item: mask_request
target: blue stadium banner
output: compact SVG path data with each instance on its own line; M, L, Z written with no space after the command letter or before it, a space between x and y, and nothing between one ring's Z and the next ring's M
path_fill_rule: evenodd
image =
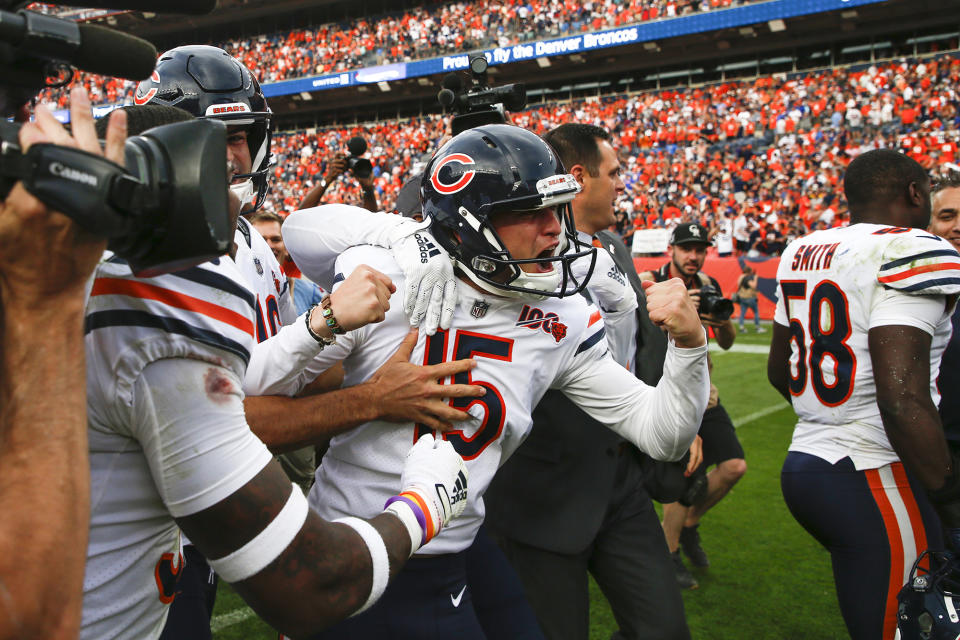
M776 19L783 19L877 3L886 0L770 0L743 6L642 23L591 33L580 33L565 37L517 44L509 47L489 49L476 52L484 55L491 66L544 57L565 55L592 50L666 39L691 34L762 23ZM468 69L470 52L405 63L391 64L347 72L280 82L263 85L264 94L268 97L416 77Z
M886 0L768 0L743 6L694 14L677 18L668 18L596 32L584 33L559 38L517 44L512 46L477 51L486 57L490 65L499 65L542 57L550 57L592 50L666 39L691 34L762 23L777 19L783 19L883 2ZM418 77L468 69L470 51L459 54L405 63L397 63L312 77L262 84L262 90L266 97L271 97ZM120 105L106 105L95 108L94 117L101 117ZM63 122L69 122L69 110L58 110L53 114Z

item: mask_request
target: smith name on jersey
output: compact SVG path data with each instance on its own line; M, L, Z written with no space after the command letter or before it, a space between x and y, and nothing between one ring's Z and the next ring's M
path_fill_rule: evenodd
M782 254L777 274L779 295L774 321L790 328L792 349L789 386L798 420L790 450L816 455L833 463L848 455L859 469L879 467L898 459L885 434L877 403L867 332L877 326L902 325L919 328L932 336L930 353L931 393L935 403L940 399L935 383L943 350L950 336L953 295L960 292L960 255L945 241L922 230L858 223L849 227L818 231L793 241Z
M679 457L690 442L703 409L697 390L706 399L705 349L670 349L664 382L657 391L642 384L609 356L600 313L579 296L535 302L485 295L462 283L451 329L428 337L422 330L411 360L425 365L473 357L477 368L455 377L457 383L474 383L488 389L483 397L456 399L452 404L469 412L473 417L443 435L466 460L470 475L469 501L464 513L419 552L425 554L454 553L469 547L483 518L483 493L500 465L522 443L532 425L531 412L549 387L562 390L589 413L657 457ZM323 518L332 519L350 515L370 518L381 511L386 500L397 491L405 455L425 427L374 421L333 438L317 474L309 500ZM345 353L345 386L368 379L393 353L410 329L396 293L384 322L367 326L337 339ZM337 273L347 275L362 263L389 275L400 292L404 289L402 274L388 250L364 246L350 249L337 259ZM333 349L321 351L316 369L323 369L343 353Z

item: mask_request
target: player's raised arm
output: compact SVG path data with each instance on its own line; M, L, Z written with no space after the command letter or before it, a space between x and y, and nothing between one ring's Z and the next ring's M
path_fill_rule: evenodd
M457 298L457 286L452 263L446 252L424 229L428 223L417 223L399 216L373 212L347 205L326 205L295 212L288 217L283 226L284 243L291 256L305 275L325 288L332 289L336 258L351 246L369 244L391 249L405 276L404 309L414 327L423 323L428 334L433 334L437 328L449 328Z
M599 322L588 329L582 348L578 348L573 368L564 374L557 386L586 412L624 437L656 459L667 460L679 459L689 448L695 437L709 398L709 380L706 338L696 310L681 282L675 279L656 284L646 281L644 285L651 320L668 331L671 341L664 364L663 375L656 387L647 386L614 362L606 352L605 339L593 337L604 329Z

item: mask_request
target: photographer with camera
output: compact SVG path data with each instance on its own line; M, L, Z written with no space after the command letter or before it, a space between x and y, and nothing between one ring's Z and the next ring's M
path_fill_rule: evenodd
M107 240L87 232L65 215L45 205L18 181L0 203L0 326L3 330L0 351L0 507L5 515L0 574L0 638L76 638L80 622L81 596L89 510L89 469L87 465L86 398L83 335L84 284L104 250ZM122 162L126 123L123 114L111 118L104 152L94 134L89 100L85 90L77 88L71 94L72 135L44 107L37 108L35 123L24 124L17 139L24 153L34 145L44 143L77 149L116 162Z
M372 166L369 160L361 157L367 151L367 144L360 136L354 136L348 143L349 155L338 151L327 162L327 168L319 183L311 189L300 203L299 209L304 209L320 205L324 194L336 179L348 172L352 173L360 185L363 196L362 208L375 212L379 210L373 181Z
M720 403L717 388L711 383L710 400L698 433L702 439L703 463L689 478L689 487L703 482L702 476L709 466L716 465L706 476L706 485L689 498L690 506L677 502L663 505L663 526L668 546L673 556L678 581L683 588L696 588L698 584L681 559L678 547L682 546L684 552L694 565L703 568L710 565L707 556L700 544L698 526L705 513L722 499L746 472L744 453L729 415ZM732 320L733 304L729 299L724 298L717 280L701 271L710 244L708 228L696 223L681 223L673 230L668 251L670 260L659 269L640 274L641 279L660 282L677 277L683 280L691 297L698 306L702 324L712 329L718 345L725 350L731 347L736 337L736 330Z

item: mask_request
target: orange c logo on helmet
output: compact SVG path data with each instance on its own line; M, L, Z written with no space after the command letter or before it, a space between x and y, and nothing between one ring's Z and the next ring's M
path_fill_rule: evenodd
M159 73L155 70L151 73L150 81L155 84L150 89L146 90L142 96L140 94L145 83L141 83L138 87L134 97L135 104L139 106L147 104L157 93L160 80Z
M465 188L472 180L476 173L474 170L468 170L455 182L449 185L440 181L439 174L442 168L447 165L453 163L458 163L464 165L474 165L475 161L470 156L460 153L455 153L448 156L438 163L434 169L430 178L431 183L435 190L444 195L449 195L457 192Z

